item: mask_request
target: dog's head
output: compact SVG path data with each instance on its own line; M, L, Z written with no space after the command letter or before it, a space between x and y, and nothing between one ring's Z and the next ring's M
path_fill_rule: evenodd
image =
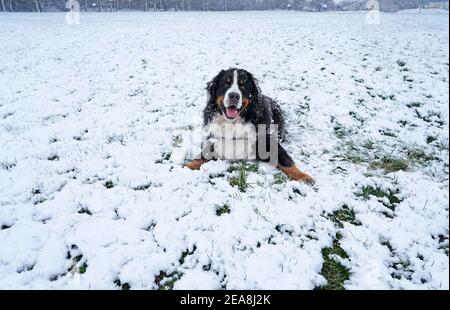
M260 91L256 80L247 70L232 68L233 69L223 70L207 84L208 98L208 104L211 112L222 113L225 118L229 120L235 120L238 116L243 115L252 107L256 105L260 100Z

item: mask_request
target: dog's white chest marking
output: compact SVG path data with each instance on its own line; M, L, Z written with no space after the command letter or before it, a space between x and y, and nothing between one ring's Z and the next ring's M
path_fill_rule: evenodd
M256 160L256 130L254 125L250 123L244 123L239 117L233 121L226 120L222 115L214 119L207 129L210 137L210 141L214 147L214 154L218 159L229 160Z

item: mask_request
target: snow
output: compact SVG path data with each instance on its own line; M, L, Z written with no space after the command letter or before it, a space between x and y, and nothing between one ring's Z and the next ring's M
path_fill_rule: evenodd
M364 12L303 13L299 12L181 13L157 13L81 14L80 25L65 25L64 14L0 14L0 194L0 288L39 289L118 289L126 283L133 289L158 289L158 276L181 274L173 289L312 289L327 283L322 274L322 249L331 246L338 233L343 237L338 242L349 258L332 257L350 270L350 277L343 285L348 289L449 289L448 230L449 51L448 11L428 11L381 14L381 25L367 25ZM257 172L248 172L246 192L230 185L230 162L208 162L199 172L181 168L186 155L198 146L202 111L206 102L205 84L221 70L233 66L243 67L259 78L261 90L278 101L287 116L289 139L285 145L302 170L311 174L318 183L313 187L293 181L274 182L278 169L259 163ZM407 150L420 149L433 159L412 162L405 171L386 173L369 165L380 155L406 158ZM359 196L366 185L394 192L400 200L393 211L387 207L389 199ZM328 216L345 205L352 209L360 225L344 221L341 228ZM362 161L350 161L348 154L359 153ZM227 205L231 212L217 215L217 209ZM367 151L362 145L374 143Z

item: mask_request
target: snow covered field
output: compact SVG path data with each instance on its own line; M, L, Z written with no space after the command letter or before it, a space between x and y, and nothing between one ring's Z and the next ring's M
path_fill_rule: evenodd
M381 25L367 25L364 12L342 13L256 12L226 13L157 13L81 14L81 25L66 26L63 14L0 14L0 288L151 289L313 289L318 287L356 289L448 289L449 205L449 52L448 11L409 11L381 15ZM267 165L209 163L195 173L181 167L187 142L199 125L206 100L205 83L222 69L234 66L246 68L258 78L263 92L279 101L287 117L289 140L285 144L301 168L317 179L314 187L286 180L279 171Z

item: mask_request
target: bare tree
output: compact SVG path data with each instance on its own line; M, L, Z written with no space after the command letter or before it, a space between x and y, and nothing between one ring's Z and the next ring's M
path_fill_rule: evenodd
M39 0L34 0L36 7L37 12L41 12L41 9Z

